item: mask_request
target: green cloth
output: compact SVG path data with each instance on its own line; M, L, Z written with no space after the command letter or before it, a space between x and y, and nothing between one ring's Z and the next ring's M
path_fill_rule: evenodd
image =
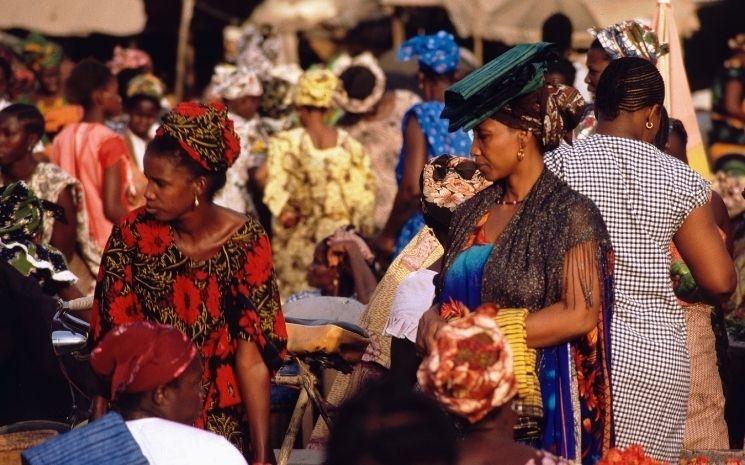
M535 91L544 84L544 75L548 62L556 58L554 44L546 43L534 43L517 45L456 83L445 92L445 107L440 117L449 119L449 131L452 132L460 128L467 132L501 109L504 105L517 98Z

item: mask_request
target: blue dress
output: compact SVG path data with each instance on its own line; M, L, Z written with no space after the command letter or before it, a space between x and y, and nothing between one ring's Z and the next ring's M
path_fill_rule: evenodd
M448 120L439 117L444 107L444 103L435 101L417 103L409 109L405 114L402 121L402 131L405 131L405 126L410 115L415 117L425 136L427 149L427 158L429 159L446 154L461 156L469 156L472 141L468 134L460 129L452 133L448 132ZM405 223L399 233L394 251L394 258L423 227L424 223L422 214L417 212ZM404 163L406 154L402 148L396 170L396 175L399 186L403 177Z

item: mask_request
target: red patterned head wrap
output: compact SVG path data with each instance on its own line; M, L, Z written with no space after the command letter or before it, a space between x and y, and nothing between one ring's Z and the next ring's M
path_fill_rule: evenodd
M187 336L172 326L142 322L138 322L113 328L91 353L90 363L96 373L111 380L111 401L122 393L131 393L146 392L168 383L179 377L194 359L197 354L197 349Z
M235 162L240 150L240 143L233 126L233 121L228 119L226 107L218 102L208 105L193 102L185 102L179 104L171 111L164 116L161 124L155 135L168 135L178 140L181 146L190 157L206 170L213 173L224 172Z

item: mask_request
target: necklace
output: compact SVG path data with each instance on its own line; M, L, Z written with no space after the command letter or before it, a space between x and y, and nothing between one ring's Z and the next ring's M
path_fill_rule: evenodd
M523 203L525 199L516 200L510 201L506 201L501 199L496 201L496 205L506 205L510 206L517 205Z

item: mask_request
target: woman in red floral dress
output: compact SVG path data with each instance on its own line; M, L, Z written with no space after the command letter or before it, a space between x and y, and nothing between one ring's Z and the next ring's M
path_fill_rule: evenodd
M210 200L225 182L225 173L238 154L239 144L223 106L184 103L166 115L156 137L149 145L145 155L144 172L148 179L145 207L133 212L114 228L103 256L96 290L92 326L96 341L114 326L138 320L146 320L173 325L188 335L201 351L205 366L203 384L205 403L196 425L222 435L236 445L253 464L275 462L269 444L269 412L270 372L278 368L285 354L286 330L272 264L270 242L258 222L234 211L214 205Z

